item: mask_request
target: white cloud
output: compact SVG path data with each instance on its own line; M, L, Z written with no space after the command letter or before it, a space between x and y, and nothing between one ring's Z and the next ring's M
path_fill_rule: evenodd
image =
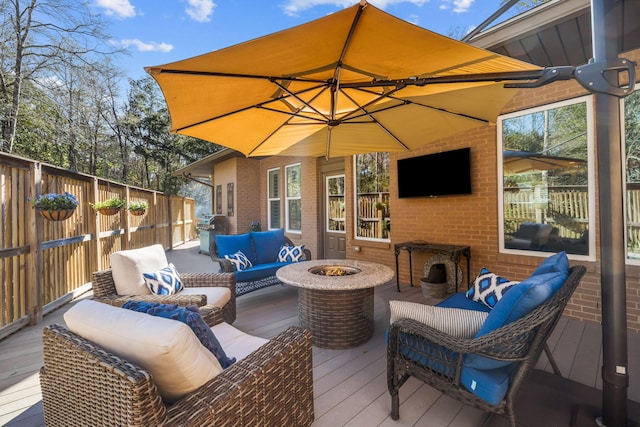
M453 12L458 13L464 13L468 11L476 0L441 0L442 2L439 7L443 10L447 10L453 7Z
M130 2L129 0L97 0L97 5L105 9L105 13L108 15L115 15L121 18L130 18L136 16L135 8Z
M154 42L144 42L138 39L124 39L119 42L122 47L128 48L132 46L136 48L141 52L169 52L173 50L173 45L164 42L160 43Z
M211 0L187 0L187 5L185 9L186 14L192 19L198 22L209 22L214 9L217 5Z
M333 5L341 7L348 7L355 4L355 0L286 0L283 6L285 14L292 16L296 16L300 12L307 9L322 5ZM416 5L421 6L430 0L369 0L368 3L372 4L379 8L384 9L388 6L401 3L412 3Z

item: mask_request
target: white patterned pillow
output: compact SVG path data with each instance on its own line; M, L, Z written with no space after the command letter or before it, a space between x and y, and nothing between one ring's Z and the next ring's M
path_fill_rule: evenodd
M183 286L178 272L173 264L169 263L167 267L161 269L155 272L149 273L143 273L144 281L152 294L161 295L169 295L177 293L183 289Z
M234 270L239 271L244 270L253 266L251 262L248 258L241 250L232 255L225 255L224 258L230 261Z
M301 261L304 257L304 251L305 245L299 246L282 246L278 254L278 262L296 262Z
M466 296L474 301L480 302L492 309L495 305L510 288L519 283L515 281L510 281L494 274L485 268L482 268L480 273L476 278L472 287L467 291Z
M406 318L415 320L447 334L453 336L460 338L472 338L477 334L489 313L473 310L434 306L404 301L389 301L391 314L390 322L391 324L400 319Z

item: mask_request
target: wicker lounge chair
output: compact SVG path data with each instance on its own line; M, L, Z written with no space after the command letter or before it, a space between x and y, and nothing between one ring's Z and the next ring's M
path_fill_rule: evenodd
M94 272L92 276L93 296L94 300L114 306L120 307L130 300L154 302L169 304L177 304L181 306L195 305L201 307L206 306L206 296L197 294L183 294L179 293L170 295L118 295L113 277L112 269ZM219 314L226 323L234 323L236 316L236 295L235 276L231 273L181 273L180 278L186 288L207 287L225 287L230 289L231 297Z
M546 344L547 339L561 316L567 303L580 281L586 270L582 265L570 268L569 276L559 290L548 300L520 319L505 325L485 335L473 339L457 338L446 334L417 321L409 319L402 319L395 322L390 326L387 356L387 380L392 403L391 418L399 419L399 388L412 376L430 385L447 395L465 404L470 405L491 413L508 414L512 426L516 426L513 406L516 393L536 363ZM505 362L511 373L505 397L498 403L494 405L480 398L470 391L460 382L468 355ZM407 347L411 350L408 357Z
M273 426L277 425L308 426L314 421L311 336L309 331L294 327L289 328L197 389L171 405L164 404L152 377L148 372L58 325L51 325L43 329L44 366L40 372L46 426L167 426ZM208 323L220 317L214 313L220 309L202 310Z

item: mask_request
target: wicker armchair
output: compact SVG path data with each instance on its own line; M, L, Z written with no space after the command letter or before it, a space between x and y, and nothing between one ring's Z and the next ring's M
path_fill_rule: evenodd
M402 319L395 322L390 326L387 353L387 380L392 403L391 418L399 419L399 389L411 375L447 395L465 404L470 405L491 413L508 414L512 427L516 426L513 406L516 393L536 363L546 344L547 339L561 316L566 305L586 270L583 266L571 267L569 276L555 295L525 316L478 338L468 339L453 337L414 320ZM465 355L480 355L486 358L514 363L506 395L496 406L481 399L467 389L461 382L461 372L464 365ZM411 348L411 358L405 356L402 349Z
M116 289L111 269L95 272L92 275L93 299L106 304L120 307L130 300L154 302L169 304L177 304L181 306L195 305L201 308L207 304L205 295L184 294L162 295L118 295ZM181 273L180 278L185 287L228 287L231 292L231 298L218 314L223 320L231 324L236 320L236 295L235 276L230 273Z
M96 426L100 425L155 426L271 426L279 425L310 426L314 418L311 334L308 330L292 327L281 333L242 360L237 362L204 385L172 405L166 405L161 398L150 374L139 367L110 353L93 343L71 332L61 325L50 325L43 329L44 353L44 366L40 372L45 422L46 426ZM209 322L214 316L204 317Z

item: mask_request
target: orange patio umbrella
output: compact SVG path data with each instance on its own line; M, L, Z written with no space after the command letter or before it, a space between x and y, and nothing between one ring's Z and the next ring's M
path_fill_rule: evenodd
M290 155L334 157L373 152L394 152L414 149L435 140L493 121L517 89L505 87L505 83L540 77L541 68L451 39L399 19L361 0L361 3L299 26L188 59L146 69L163 91L172 120L172 132L193 136L236 150L248 156Z

